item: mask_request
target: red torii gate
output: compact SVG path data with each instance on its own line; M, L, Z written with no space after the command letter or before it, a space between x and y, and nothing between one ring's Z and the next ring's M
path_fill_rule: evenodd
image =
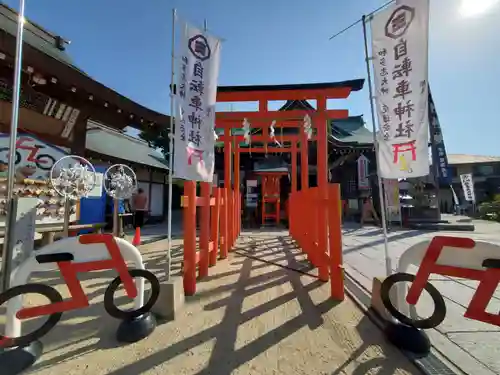
M301 246L313 264L318 267L320 281L331 279L331 297L339 299L344 299L341 232L340 227L340 197L338 183L329 187L327 166L328 134L327 120L348 117L348 110L327 110L327 99L346 99L350 94L353 88L347 85L329 84L311 84L305 85L256 86L218 87L217 102L259 102L259 112L217 112L216 117L216 127L224 129L224 133L219 139L224 142L224 182L225 196L240 197L240 152L291 152L292 160L292 188L291 201L293 206L289 209L290 234ZM302 124L306 115L310 115L316 134L311 138L317 140L317 188L309 189L308 178L308 138L302 128ZM245 118L255 127L261 127L264 134L251 137L252 141L264 143L264 147L241 148L239 144L244 140L243 136L231 135L231 128L241 128ZM269 111L267 102L282 100L308 100L316 100L317 106L315 111L298 110L286 111ZM230 202L222 209L227 210L228 238L233 238L241 231L241 198L231 204ZM280 140L292 143L290 148L267 146L270 140L269 130L272 120L276 121L275 127L299 127L299 135L280 136ZM296 181L298 142L300 142L301 160L301 192L297 191ZM308 211L310 218L301 216L301 223L293 221L296 214L301 212L296 209L307 201L308 207L314 207ZM231 161L234 152L234 194L231 185ZM231 149L235 140L235 150ZM299 197L298 193L302 193L303 197ZM329 256L325 253L329 248Z

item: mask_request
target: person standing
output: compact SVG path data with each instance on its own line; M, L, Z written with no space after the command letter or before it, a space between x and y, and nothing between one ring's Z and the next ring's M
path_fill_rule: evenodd
M369 196L368 197L364 199L363 205L362 208L361 223L360 223L362 228L363 226L365 221L370 218L373 217L375 224L375 225L380 226L380 219L379 221L378 215L374 207L372 198L373 197Z
M142 188L139 188L137 194L133 197L134 215L134 226L140 228L144 225L145 214L148 210L148 198Z

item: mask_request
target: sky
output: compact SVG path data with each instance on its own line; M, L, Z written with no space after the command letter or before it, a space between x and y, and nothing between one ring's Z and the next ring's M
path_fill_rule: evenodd
M169 114L170 105L169 92L171 69L172 9L176 7L179 17L176 32L180 32L180 24L185 20L201 27L206 19L209 32L223 39L219 85L287 84L341 81L366 77L362 28L360 24L330 42L329 37L387 1L380 0L149 0L140 2L129 0L26 0L26 17L54 33L72 41L67 50L77 66L98 81L141 104L162 113ZM474 17L466 17L460 12L462 0L431 0L429 67L429 80L441 124L448 153L500 156L499 136L500 76L500 2L496 3L488 12ZM366 83L364 89L351 95L348 99L331 103L331 108L348 108L351 115L364 115L367 127L371 129L369 97ZM19 6L19 0L6 0L6 4L17 10Z

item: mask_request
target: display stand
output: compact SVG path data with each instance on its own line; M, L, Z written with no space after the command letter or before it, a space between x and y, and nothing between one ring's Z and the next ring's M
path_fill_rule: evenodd
M69 155L61 158L54 164L49 174L51 186L64 200L63 227L63 238L69 237L69 230L71 214L72 201L77 201L86 196L95 188L96 182L96 174L94 166L86 159L82 157L74 155Z
M137 190L137 178L133 170L128 166L121 164L114 164L105 171L103 178L103 183L105 191L113 200L113 236L119 237L120 228L119 205L120 200L130 199ZM131 343L136 342L150 335L156 327L156 320L154 316L150 311L140 316L122 320L118 328L116 336L118 341Z

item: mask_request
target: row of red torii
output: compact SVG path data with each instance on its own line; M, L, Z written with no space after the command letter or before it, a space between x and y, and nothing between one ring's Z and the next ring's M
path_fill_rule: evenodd
M327 110L327 99L348 99L352 89L348 87L319 87L315 85L289 85L252 88L230 88L218 91L217 102L259 102L259 110L254 112L217 112L216 117L216 128L224 129L218 140L224 142L224 188L212 188L211 183L201 182L200 196L196 196L196 182L184 181L184 196L182 202L184 213L184 261L183 274L185 295L193 295L196 291L196 280L208 275L210 266L214 266L218 259L225 259L233 248L241 231L241 199L240 184L231 181L240 181L240 154L244 152L259 153L291 152L291 192L288 202L289 235L307 255L308 259L318 270L318 279L331 282L331 297L342 301L344 296L342 257L340 188L338 184L328 184L327 150L328 146L328 121L348 117L348 110ZM268 102L283 100L316 100L316 110L269 111ZM317 141L317 187L309 188L308 152L309 141ZM276 177L264 175L263 180L267 191L273 193L262 203L272 202L276 187ZM280 136L280 142L291 145L287 148L275 140L274 131L276 127L298 129L296 134ZM251 141L264 145L260 147L239 147L242 142L249 143L249 122L253 127L262 129L262 135L251 135ZM297 185L297 158L300 151L301 191ZM200 207L200 219L199 252L197 248L197 207ZM243 127L245 135L231 135L231 129ZM276 145L269 146L269 140L274 140ZM279 214L273 214L274 219L279 220Z

